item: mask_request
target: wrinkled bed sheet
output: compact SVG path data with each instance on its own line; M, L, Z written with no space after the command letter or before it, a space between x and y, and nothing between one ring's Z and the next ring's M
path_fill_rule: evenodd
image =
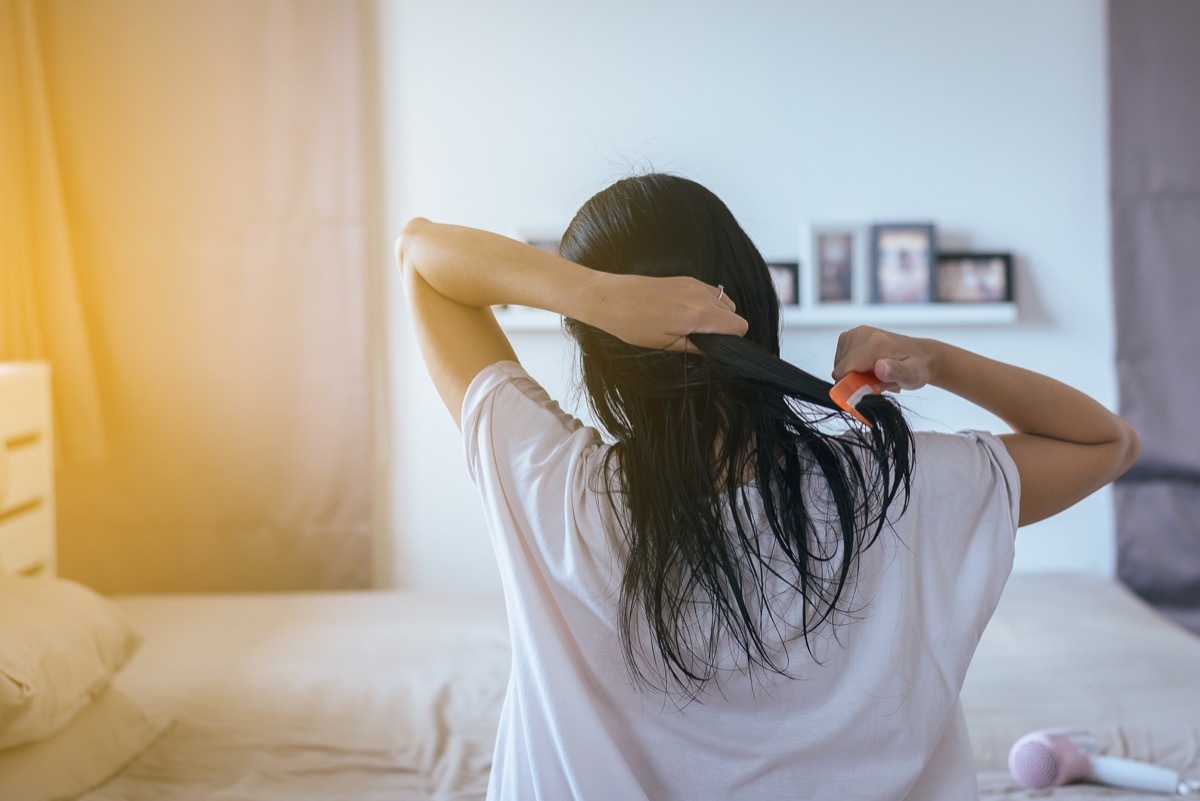
M1200 638L1166 619L1113 579L1079 574L1016 574L1010 578L998 609L982 639L964 685L962 699L979 771L982 798L1147 799L1156 796L1081 785L1040 792L1021 791L1006 773L1007 754L1015 740L1034 729L1063 726L1091 731L1104 754L1151 762L1177 770L1186 778L1200 778Z
M116 685L152 712L174 718L174 726L145 756L86 801L261 801L483 799L510 658L501 599L380 592L130 597L117 598L147 641ZM1091 729L1105 753L1152 761L1200 777L1200 639L1171 624L1110 579L1078 575L1020 574L1012 576L996 615L983 638L962 694L985 799L1144 799L1151 796L1083 785L1037 792L1019 790L1004 769L1008 749L1018 737L1037 727L1070 726Z
M87 801L252 801L480 799L484 796L498 716L509 669L508 639L502 600L383 592L169 596L131 596L116 599L145 637L145 645L115 683L150 711L174 718L174 726L151 750L107 786L86 796Z

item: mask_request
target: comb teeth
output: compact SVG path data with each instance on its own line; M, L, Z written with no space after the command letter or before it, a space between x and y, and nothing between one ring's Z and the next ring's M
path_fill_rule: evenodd
M869 421L857 410L856 405L867 395L879 393L878 379L872 372L849 372L830 389L830 397L840 407L866 425L870 425Z

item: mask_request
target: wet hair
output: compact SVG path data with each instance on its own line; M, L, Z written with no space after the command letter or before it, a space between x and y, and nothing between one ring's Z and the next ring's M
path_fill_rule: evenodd
M849 433L826 424L848 416L829 400L830 384L779 358L779 300L764 259L723 202L703 186L682 177L657 173L622 179L587 200L560 242L561 256L599 271L657 276L687 275L724 288L750 326L746 336L692 335L698 354L638 348L571 318L563 324L577 344L582 388L592 413L614 442L601 477L626 549L619 595L619 629L626 665L638 686L695 697L733 661L737 669L791 676L787 647L801 638L812 655L810 635L854 610L851 600L857 555L876 542L885 524L906 507L913 459L911 432L899 408L886 396L870 396L857 407L873 426Z

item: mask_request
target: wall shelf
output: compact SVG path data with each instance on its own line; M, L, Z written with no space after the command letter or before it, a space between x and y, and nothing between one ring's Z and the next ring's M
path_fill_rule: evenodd
M870 305L853 304L821 306L785 306L782 312L784 329L799 328L849 328L859 325L868 325L880 327L978 326L1010 325L1018 322L1017 305L1011 302L996 303L937 303ZM561 329L561 319L558 315L536 309L509 308L496 310L496 317L503 329L512 332L556 331Z
M837 327L850 328L858 325L914 327L937 326L962 326L1007 325L1015 323L1018 319L1016 303L1011 302L992 303L930 303L865 305L850 304L842 305L786 307L782 310L784 328L803 327Z

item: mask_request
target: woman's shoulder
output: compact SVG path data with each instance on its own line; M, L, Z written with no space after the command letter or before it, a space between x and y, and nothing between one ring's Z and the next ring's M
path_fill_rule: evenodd
M560 405L522 365L514 361L499 361L485 367L475 376L465 393L462 414L465 433L468 418L495 414L518 413L518 419L505 421L509 423L518 423L524 420L535 421L542 426L551 421L571 433L585 424L562 409Z
M980 430L964 430L956 432L913 431L913 446L919 463L923 455L930 460L953 463L958 462L998 461L1011 462L1005 447L999 438L993 433Z
M993 433L981 430L965 430L954 432L914 430L912 434L912 480L918 492L927 492L930 487L942 488L943 495L951 486L974 485L1003 485L1014 498L1019 492L1019 474L1003 442ZM842 434L841 439L849 445L870 450L872 446L870 435L866 430L851 429Z
M997 508L1006 509L1015 522L1019 509L1020 475L1003 442L995 434L985 431L967 430L953 433L933 432L914 432L914 489L927 503L933 498L952 507L956 504L997 504Z
M469 459L473 465L479 450L484 447L507 461L519 459L543 462L553 457L553 461L588 459L598 450L606 447L598 431L566 411L524 367L514 361L501 361L485 367L470 384L464 398L462 414L462 432Z

